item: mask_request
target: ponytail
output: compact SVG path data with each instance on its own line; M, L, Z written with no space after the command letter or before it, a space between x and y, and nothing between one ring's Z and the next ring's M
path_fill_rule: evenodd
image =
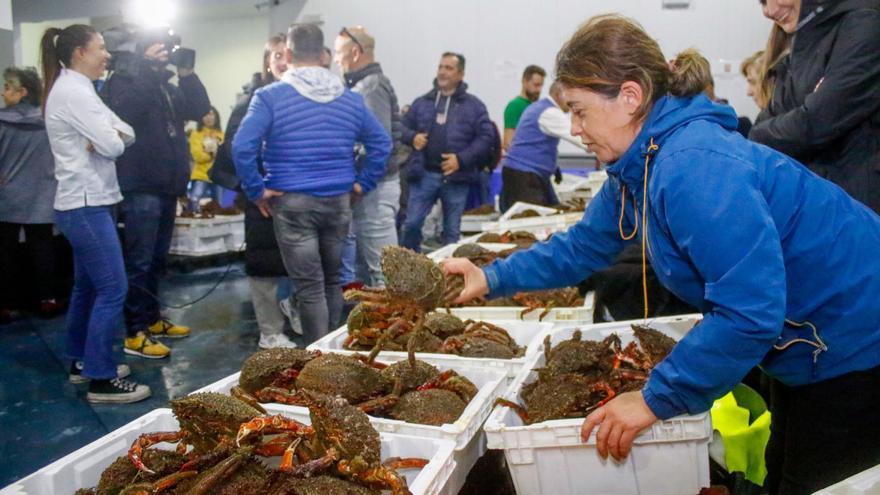
M670 64L671 75L668 91L675 96L688 97L697 95L704 92L714 84L709 61L695 49L691 48L680 52Z
M85 48L97 32L91 26L80 24L75 24L63 29L51 27L46 30L40 42L41 62L44 83L43 96L43 112L50 92L59 75L62 68L70 66L73 53L76 48Z

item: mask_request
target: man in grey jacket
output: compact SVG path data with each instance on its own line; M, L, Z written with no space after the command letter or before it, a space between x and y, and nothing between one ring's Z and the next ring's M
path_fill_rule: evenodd
M396 219L401 191L399 177L400 164L406 160L405 152L401 145L401 127L397 97L389 79L384 75L374 56L375 40L362 26L342 28L335 41L335 62L343 69L345 82L353 91L362 95L366 106L391 136L393 148L388 161L385 175L376 188L359 199L353 208L352 232L356 238L356 277L369 286L385 286L380 263L381 251L385 246L397 244Z

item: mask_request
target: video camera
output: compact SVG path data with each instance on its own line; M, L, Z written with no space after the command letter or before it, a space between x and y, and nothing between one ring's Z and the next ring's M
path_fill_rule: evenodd
M136 76L140 70L144 54L149 47L158 44L163 44L169 55L169 63L179 68L193 69L195 64L195 50L180 47L181 40L180 36L175 34L173 30L167 27L147 28L143 29L129 24L124 24L106 30L102 32L107 50L112 54L108 69L112 71Z

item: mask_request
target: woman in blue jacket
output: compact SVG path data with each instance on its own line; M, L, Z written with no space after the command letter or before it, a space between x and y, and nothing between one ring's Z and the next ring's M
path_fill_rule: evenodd
M705 318L681 340L670 355L654 369L642 391L621 394L586 418L581 434L586 440L597 425L598 452L621 459L628 455L634 436L657 420L707 411L715 400L733 388L753 366L759 365L774 378L773 429L767 458L773 480L783 480L770 493L808 493L880 462L880 421L875 420L880 401L880 264L880 217L791 158L739 136L736 115L729 107L715 104L702 95L685 94L682 82L672 76L657 43L632 21L615 16L601 16L588 21L558 53L557 77L565 86L564 99L572 109L572 130L608 167L609 178L577 225L545 242L479 270L466 260L448 260L444 270L465 275L465 286L457 303L479 296L498 297L521 291L573 285L610 264L630 239L639 243L661 282L675 294L703 312Z

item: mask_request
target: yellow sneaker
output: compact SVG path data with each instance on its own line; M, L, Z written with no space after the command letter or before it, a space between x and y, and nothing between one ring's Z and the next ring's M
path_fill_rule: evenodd
M159 359L167 357L170 353L170 349L163 344L158 342L147 336L141 331L134 337L124 338L124 351L126 354L138 356L151 359Z
M163 318L148 327L151 336L175 338L182 338L187 337L190 333L190 327L177 325L164 318Z

